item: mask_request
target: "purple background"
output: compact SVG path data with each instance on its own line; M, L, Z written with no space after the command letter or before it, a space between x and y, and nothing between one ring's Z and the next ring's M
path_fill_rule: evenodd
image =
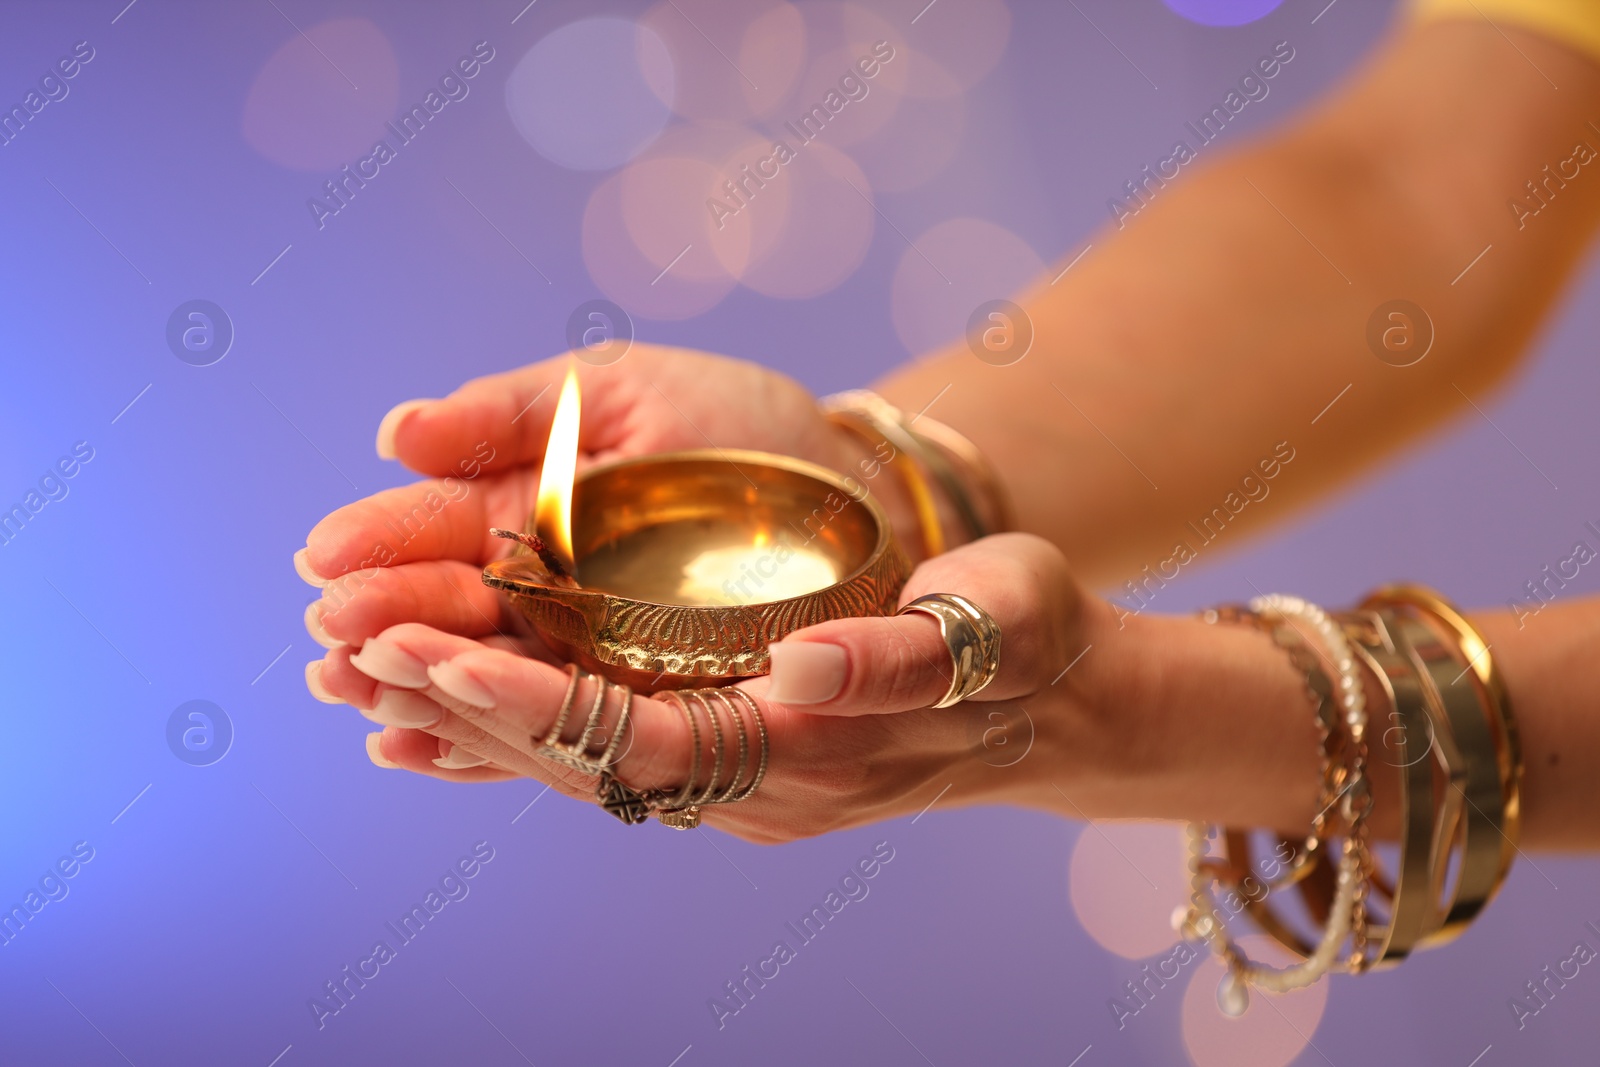
M524 783L467 788L374 769L360 751L367 722L306 695L299 666L320 654L299 621L310 593L289 567L311 524L337 505L407 478L372 454L372 430L390 404L558 352L568 311L598 294L578 250L579 217L600 172L569 172L539 157L512 127L501 88L521 54L566 21L632 6L543 0L518 18L519 0L429 6L299 0L227 5L116 1L0 9L0 97L8 106L80 38L98 51L59 101L0 152L0 312L6 327L0 394L0 501L9 508L79 439L96 456L0 555L10 765L0 780L0 902L10 906L77 840L96 856L0 955L0 1062L22 1064L392 1062L718 1064L827 1062L1069 1064L1183 1063L1177 995L1119 1034L1106 1001L1139 965L1103 951L1074 920L1065 873L1079 824L1008 810L948 811L776 849L619 824ZM1277 39L1293 41L1297 60L1239 123L1255 131L1285 120L1349 70L1386 29L1388 5L1290 0L1262 20L1231 29L1196 26L1157 0L1080 0L1076 6L1014 1L1008 49L992 73L971 91L959 159L918 190L875 200L912 237L953 216L986 218L1017 234L1048 262L1074 253L1105 223L1108 197ZM1252 583L1339 603L1392 576L1432 582L1467 603L1502 604L1600 518L1591 426L1598 279L1586 271L1509 391L1481 402L1505 436L1470 411L1432 442L1243 555L1207 560L1159 605L1173 611L1247 594ZM1325 1019L1298 1062L1449 1064L1556 1063L1590 1060L1600 979L1581 976L1519 1034L1506 1000L1600 919L1600 868L1584 859L1519 862L1502 898L1460 942L1383 975L1334 982ZM240 136L245 96L262 63L301 28L346 15L371 19L395 48L400 98L409 102L480 38L499 53L463 101L322 233L304 204L327 173L281 168ZM861 384L908 356L890 321L888 291L903 239L879 225L864 264L841 286L813 300L781 301L738 290L708 313L679 322L638 321L640 337L760 358L823 391ZM897 851L871 889L719 1033L705 1003L881 839ZM470 889L319 1032L306 1002L480 839L496 850ZM204 369L175 360L163 338L171 309L200 296L226 308L238 333L228 357ZM173 758L163 734L172 709L193 698L217 702L236 731L226 758L198 769ZM962 0L943 0L910 26L919 4L871 4L908 39ZM554 282L547 286L443 181L461 185Z

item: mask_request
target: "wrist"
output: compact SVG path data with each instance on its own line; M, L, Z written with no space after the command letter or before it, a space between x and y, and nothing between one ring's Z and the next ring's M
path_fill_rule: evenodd
M1196 618L1128 614L1096 599L1086 606L1090 651L1061 681L1080 711L1066 720L1069 735L1052 746L1060 786L1072 799L1069 807L1048 783L1039 795L1068 816L1201 820L1226 824L1277 827L1300 833L1315 812L1319 781L1317 735L1304 678L1266 635L1247 627L1209 625Z

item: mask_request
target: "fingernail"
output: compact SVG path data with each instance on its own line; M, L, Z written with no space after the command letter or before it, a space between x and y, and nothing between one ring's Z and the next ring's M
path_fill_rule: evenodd
M329 580L322 577L315 572L309 564L307 548L303 548L294 553L293 560L294 569L300 578L313 587L322 588L326 586Z
M366 752L371 762L378 767L388 769L400 769L401 765L384 757L381 751L381 744L382 732L372 732L367 734L365 740Z
M446 755L436 758L432 762L442 769L465 769L484 765L490 761L486 758L478 756L457 745L453 745Z
M413 412L426 405L435 402L430 399L416 399L406 401L393 407L382 419L376 435L376 452L381 459L391 460L396 458L395 439L398 431L406 418Z
M375 722L388 726L423 729L437 724L442 717L442 710L438 704L421 694L405 689L385 689L371 710L361 712L364 716Z
M328 704L342 704L346 702L332 694L327 688L322 678L323 661L318 660L307 663L305 667L305 679L307 687L313 697L319 701Z
M343 646L347 643L333 637L327 630L322 620L325 604L319 599L309 604L306 610L304 618L306 628L311 637L325 648L332 649Z
M486 685L469 671L450 660L427 667L427 674L433 684L455 699L479 708L490 709L495 706L495 695Z
M824 702L838 695L843 686L847 670L847 653L842 646L829 643L796 641L775 643L768 648L771 658L770 683L766 699L781 703L805 705Z
M365 674L380 682L407 689L419 689L428 685L428 673L426 665L422 660L396 645L380 637L367 641L359 652L350 655L350 662Z

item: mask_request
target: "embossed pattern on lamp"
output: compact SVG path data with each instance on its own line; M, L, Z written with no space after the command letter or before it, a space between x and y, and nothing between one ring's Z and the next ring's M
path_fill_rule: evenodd
M762 452L712 449L668 453L611 463L575 476L578 430L577 380L570 375L552 425L532 528L571 569L580 588L552 585L547 569L524 548L484 569L483 582L507 593L552 650L605 677L644 692L721 684L768 672L768 645L801 628L836 618L893 614L910 567L879 507L844 477L817 464Z

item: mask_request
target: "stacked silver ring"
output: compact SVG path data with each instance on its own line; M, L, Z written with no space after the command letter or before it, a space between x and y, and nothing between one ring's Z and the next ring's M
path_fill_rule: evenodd
M683 787L672 795L657 790L644 797L659 822L676 829L693 829L699 825L702 807L709 805L741 802L753 795L765 777L769 756L769 738L761 712L753 698L737 688L664 692L661 698L677 707L684 716L689 729L691 744L691 768ZM703 708L711 731L712 759L711 773L703 788L697 793L694 785L699 781L702 760L699 721L695 711L696 704ZM722 776L727 745L722 717L716 713L720 703L736 729L736 755L732 775L723 783ZM749 766L750 738L743 713L746 709L753 720L758 737L759 754L755 770L746 783L745 776Z
M634 695L631 689L569 665L569 683L555 720L543 736L534 738L540 756L582 773L598 776L597 799L603 808L627 824L641 824L653 815L664 824L680 830L698 827L702 806L743 801L754 795L764 778L769 760L769 736L758 704L747 694L735 688L663 693L661 698L677 707L686 719L691 743L691 767L683 787L672 793L657 789L642 793L623 783L612 773L631 720ZM577 704L580 683L593 679L596 689L579 736L571 742L562 740ZM711 736L712 764L709 779L698 789L702 766L700 717L695 708L703 708ZM605 713L613 689L622 693L621 709L610 738L603 738ZM730 747L724 719L731 720L734 726L732 773L724 782L725 758ZM751 738L745 712L754 723L759 754L752 774L750 770Z
M581 671L575 666L568 666L569 684L555 722L543 738L538 740L539 755L585 774L603 775L616 762L621 744L631 718L633 694L629 687L609 682L603 678ZM576 701L579 683L586 678L596 681L595 695L582 732L574 742L565 742L561 740ZM589 750L596 737L602 733L608 694L613 689L622 692L622 707L613 733L599 753L591 755Z

